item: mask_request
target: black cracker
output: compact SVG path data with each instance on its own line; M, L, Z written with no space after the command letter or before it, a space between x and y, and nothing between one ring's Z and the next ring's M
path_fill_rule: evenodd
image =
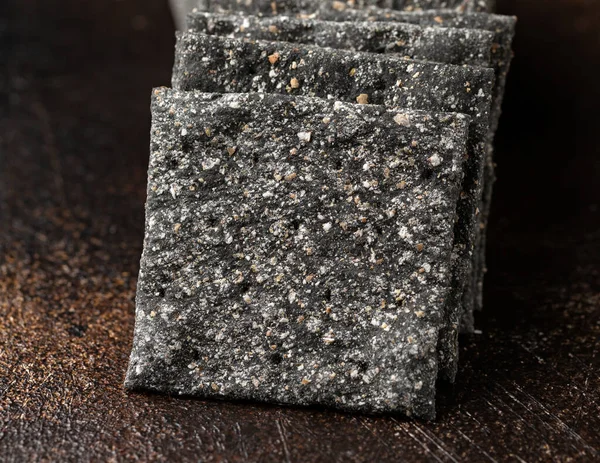
M404 23L387 22L383 23L365 22L340 22L284 17L266 17L218 14L195 12L188 17L188 31L205 34L260 40L292 42L331 48L380 53L393 53L409 58L461 65L466 64L482 66L490 66L493 35L490 31L448 28L426 27Z
M152 124L145 239L138 284L134 343L126 381L127 388L212 398L252 400L295 405L321 405L371 413L396 412L428 419L435 418L435 387L438 374L438 331L444 322L444 302L449 291L453 231L468 133L468 117L457 114L441 114L268 94L220 95L162 89L155 90L152 105Z
M322 19L338 21L356 21L360 23L366 21L390 21L407 22L424 26L483 29L494 33L495 37L492 52L492 62L496 75L491 123L491 144L499 122L507 77L513 55L512 46L517 19L513 16L507 16L472 13L460 14L447 11L427 11L410 13L374 8L363 10L351 9L335 2L325 2L315 16ZM486 161L484 177L484 194L479 216L480 230L476 245L472 283L465 293L464 305L467 309L463 321L463 331L472 332L474 328L473 321L473 311L483 309L483 283L485 272L485 245L495 173L493 157L493 149L490 148Z
M238 12L242 13L271 15L301 13L314 13L322 4L324 0L198 0L198 10L210 12ZM374 7L393 9L411 12L424 10L439 9L452 9L460 13L469 12L493 12L495 0L339 0L332 3L339 9L348 7L358 9Z
M416 11L436 9L453 9L461 13L468 12L490 12L494 10L495 6L495 0L392 0L392 9L408 11ZM350 3L346 2L347 6ZM376 5L380 7L382 5Z
M341 22L306 19L293 19L286 17L265 17L234 15L223 15L197 12L191 14L188 19L189 30L198 32L232 37L284 41L360 51L398 53L412 58L443 62L453 64L493 65L502 84L495 87L494 109L494 129L500 114L500 108L507 69L498 50L499 33L484 29L439 27L440 22L444 24L444 17L436 15L424 29L411 29L411 24L392 21L380 22L365 21ZM476 255L473 261L472 281L468 283L464 298L463 331L470 332L474 331L473 310L482 308L482 294L485 259L485 226L489 212L489 200L484 200L480 207L480 219L481 235L476 238ZM494 180L492 156L488 156L484 179L484 198L490 199ZM514 18L500 16L501 20L486 20L487 29L494 29L493 24L504 21L514 30ZM445 13L450 18L458 15ZM360 11L357 19L364 16ZM480 17L489 15L470 15ZM460 25L470 26L468 22ZM508 42L509 52L511 38Z
M217 13L232 12L267 15L306 13L311 13L317 10L322 3L322 0L198 0L197 9L201 11ZM365 8L372 7L389 8L393 8L394 4L394 0L349 0L340 2L342 7Z
M437 63L399 59L393 56L322 48L278 42L248 41L187 33L178 35L173 80L173 87L183 90L200 90L209 92L238 93L250 92L277 93L332 98L350 102L364 102L439 112L461 112L473 117L469 135L469 155L465 167L465 181L458 207L459 218L455 232L455 260L453 264L453 290L448 299L448 316L447 329L441 334L440 353L442 376L453 380L456 372L458 351L457 346L458 321L462 312L461 302L466 284L471 275L471 261L477 230L476 209L480 206L484 162L488 137L490 104L494 78L493 70L471 66L455 66Z

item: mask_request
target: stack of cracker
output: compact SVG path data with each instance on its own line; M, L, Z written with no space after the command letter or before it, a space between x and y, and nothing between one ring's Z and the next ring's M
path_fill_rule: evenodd
M203 0L187 17L186 32L178 32L172 88L155 89L152 99L152 125L145 240L138 285L135 336L126 387L209 398L253 400L292 405L319 405L369 413L398 412L427 419L434 418L436 381L455 381L458 362L458 333L474 331L473 312L481 309L485 256L485 235L494 180L493 145L510 60L515 18L490 14L491 2L480 0L365 0L324 2L316 0Z

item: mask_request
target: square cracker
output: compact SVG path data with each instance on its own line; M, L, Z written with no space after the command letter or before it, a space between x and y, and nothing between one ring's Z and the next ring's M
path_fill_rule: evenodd
M493 66L496 72L490 141L497 125L509 65L512 54L510 46L514 32L514 18L510 17L475 14L463 15L447 11L407 13L396 11L370 9L366 10L350 10L339 13L335 10L328 19L341 19L346 16L354 21L325 21L311 18L267 17L218 14L195 12L188 16L188 29L194 32L232 37L300 43L325 47L382 53L395 53L407 58L435 61L451 64L465 64ZM482 309L482 291L485 266L485 236L493 186L495 179L491 145L485 167L483 187L484 193L480 208L479 221L480 231L476 239L475 252L473 257L471 281L467 282L463 303L462 329L470 333L474 329L473 311ZM390 20L394 18L401 20L410 20L420 25ZM460 25L461 28L450 27L450 23Z
M246 14L276 15L281 14L312 13L318 9L322 3L322 0L246 0L242 1L236 0L197 0L197 10L216 13L231 12L236 12ZM371 7L392 8L397 0L347 0L339 2L340 7L368 8Z
M458 331L465 285L470 279L474 244L478 230L476 212L481 203L484 163L487 152L490 107L494 78L493 70L474 66L457 66L421 61L399 59L395 56L331 49L281 42L249 41L189 33L179 34L173 76L173 87L184 90L199 90L209 92L253 92L276 93L332 98L355 103L358 98L371 103L438 112L462 112L472 117L469 133L468 157L465 166L465 178L458 207L459 219L456 226L453 266L453 290L447 301L447 323L440 337L440 352L441 376L453 381L456 373L458 354Z
M391 53L408 58L460 65L490 66L494 34L490 31L453 28L424 27L410 23L357 21L344 22L294 18L277 16L269 17L234 15L194 12L188 16L188 31L202 34L259 40L291 42L324 47L376 53Z
M392 110L383 106L350 104L313 98L258 94L209 94L158 89L154 91L145 239L137 290L135 338L125 385L129 388L205 397L254 400L297 405L319 404L353 411L398 412L430 419L435 416L435 382L438 375L437 335L444 322L444 302L450 290L453 233L469 124L466 115Z
M386 8L411 12L435 9L451 9L460 13L471 12L493 12L495 0L337 0L332 2L336 9L340 10L349 7L360 9L374 7ZM246 0L242 2L238 0L198 0L198 10L212 12L238 12L246 14L256 14L271 15L301 13L312 13L321 6L324 0Z

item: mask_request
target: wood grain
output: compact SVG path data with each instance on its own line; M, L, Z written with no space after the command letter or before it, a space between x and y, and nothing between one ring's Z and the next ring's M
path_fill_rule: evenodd
M498 141L499 177L489 241L489 272L486 291L486 311L477 321L483 333L463 338L458 382L455 386L441 385L437 422L343 414L329 411L214 402L125 393L122 384L132 338L135 284L142 240L148 141L150 87L168 84L173 50L173 27L165 1L6 0L0 3L0 49L3 63L0 94L0 460L10 462L35 461L337 461L341 462L596 461L600 458L600 217L598 124L600 41L597 31L600 7L595 1L539 0L498 2L503 11L520 15L517 53Z

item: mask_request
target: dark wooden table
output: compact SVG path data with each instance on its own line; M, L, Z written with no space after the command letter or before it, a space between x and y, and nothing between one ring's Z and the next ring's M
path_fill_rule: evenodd
M287 461L393 462L404 461L600 461L600 146L598 133L600 125L600 3L596 0L499 0L500 11L520 15L517 52L498 140L499 178L489 241L489 275L486 288L486 312L477 318L482 334L462 338L461 365L456 386L441 386L438 421L429 423L393 417L356 416L328 411L200 401L127 393L121 388L132 338L135 284L142 240L148 142L150 88L168 84L173 50L173 27L165 0L4 0L0 1L0 461Z

